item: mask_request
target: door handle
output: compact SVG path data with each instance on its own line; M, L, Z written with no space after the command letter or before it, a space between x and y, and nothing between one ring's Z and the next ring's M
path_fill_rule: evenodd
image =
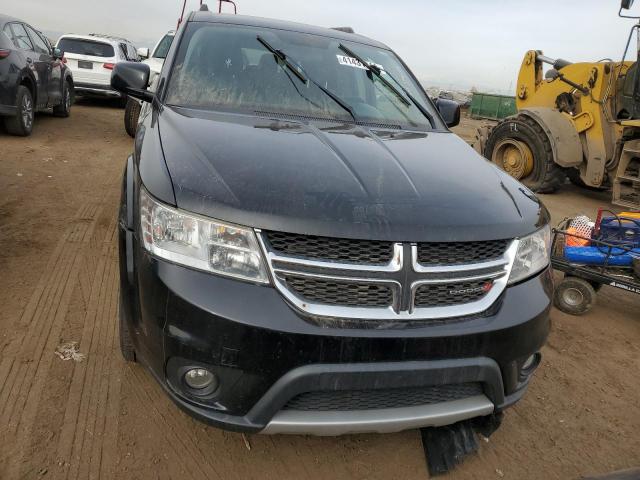
M33 62L32 58L28 57L27 56L26 61L27 63L31 63Z

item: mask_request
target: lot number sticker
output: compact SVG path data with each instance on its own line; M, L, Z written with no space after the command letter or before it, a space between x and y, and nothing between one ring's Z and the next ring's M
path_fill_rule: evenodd
M342 55L337 55L338 61L340 65L343 65L361 69L368 70L367 69L361 62L354 58Z

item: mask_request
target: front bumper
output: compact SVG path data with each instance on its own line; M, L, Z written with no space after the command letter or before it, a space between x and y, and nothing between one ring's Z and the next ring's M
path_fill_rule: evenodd
M75 83L74 86L75 93L81 95L85 95L98 96L112 98L123 98L123 94L113 89L112 89L110 85L97 84L83 83Z
M523 375L521 365L545 343L549 328L549 311L552 294L550 270L521 284L508 288L489 315L420 327L377 330L324 328L306 320L290 307L274 288L240 282L192 270L154 258L137 247L134 251L136 273L127 275L126 237L121 231L121 279L137 352L175 403L194 417L218 427L243 432L288 433L327 435L368 432L389 432L428 426L439 426L500 411L517 401L525 393L533 368ZM306 392L416 388L453 384L476 382L482 385L482 392L472 397L434 404L371 410L324 411L298 411L284 408L291 399ZM192 367L208 368L221 380L218 390L206 398L195 396L183 383L181 373Z

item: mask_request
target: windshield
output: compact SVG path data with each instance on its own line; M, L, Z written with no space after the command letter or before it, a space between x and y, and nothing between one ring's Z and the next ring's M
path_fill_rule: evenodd
M170 47L172 43L174 35L166 34L162 39L157 46L152 56L155 58L165 59L168 53Z
M99 57L111 57L116 56L112 45L105 43L88 40L71 38L62 38L58 43L58 48L65 53L74 54L78 54Z
M426 110L436 115L420 87L393 52L358 43L348 42L333 38L288 31L251 27L195 23L188 26L178 52L167 92L166 102L171 105L195 108L296 115L317 118L354 121L349 113L340 103L346 104L350 108L358 122L421 129L431 128L430 122L413 103L405 103L377 77L355 59L348 56L339 48L342 43L363 59L383 69L383 76L392 78L384 72L389 72ZM289 63L302 69L304 81L272 53L258 37L283 54Z

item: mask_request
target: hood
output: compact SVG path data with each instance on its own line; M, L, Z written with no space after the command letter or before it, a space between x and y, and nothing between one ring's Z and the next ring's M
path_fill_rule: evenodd
M221 220L262 229L314 235L398 241L464 241L512 238L529 234L548 222L548 211L530 191L481 157L462 140L450 132L413 132L370 129L350 124L313 123L165 107L159 115L158 123L165 160L172 180L178 208Z

